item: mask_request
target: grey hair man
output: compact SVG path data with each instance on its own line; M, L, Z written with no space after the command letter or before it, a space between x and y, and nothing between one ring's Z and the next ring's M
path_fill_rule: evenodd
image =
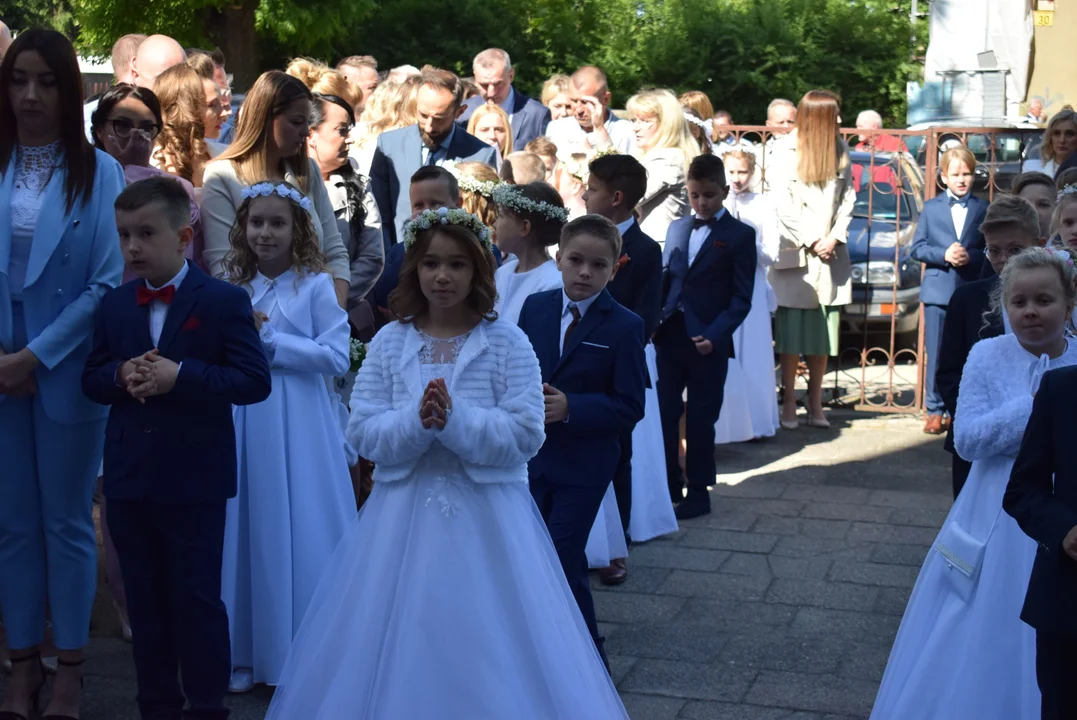
M473 60L473 71L476 84L481 95L467 99L464 112L459 118L459 124L465 128L475 110L485 103L500 106L509 117L513 135L515 151L522 151L528 143L544 134L550 121L550 110L539 102L525 95L513 87L515 72L508 52L499 48L489 48L479 53Z

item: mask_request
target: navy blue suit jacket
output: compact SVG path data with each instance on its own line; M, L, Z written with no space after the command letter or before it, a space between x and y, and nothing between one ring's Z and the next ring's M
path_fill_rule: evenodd
M514 140L513 147L514 151L522 151L528 143L538 137L545 135L546 128L551 119L550 110L541 103L513 88L513 110L511 114L511 127ZM468 99L464 104L465 111L456 122L465 129L472 115L476 109L486 102L480 95Z
M561 352L561 322L563 314L563 289L534 293L525 300L518 323L528 337L538 357L543 381L565 393L568 403L567 421L546 425L546 440L539 452L529 463L529 477L543 477L550 483L579 486L604 486L611 482L620 458L620 436L631 429L643 418L645 385L647 379L641 318L617 303L605 289L595 298Z
M148 307L136 304L136 289L145 283L138 278L106 293L97 312L93 346L82 375L82 393L97 403L110 406L104 453L104 493L110 500L144 500L180 504L208 503L236 495L237 460L232 406L262 402L272 390L269 366L255 326L250 299L243 289L208 276L191 264L174 296L157 346L161 356L182 364L174 389L167 394L151 397L142 405L115 382L119 365L152 349Z
M657 328L661 317L662 301L662 250L656 241L644 233L637 222L633 223L622 237L621 265L606 288L616 301L639 316L643 321L645 343L650 340Z
M1022 620L1037 630L1060 635L1077 636L1077 563L1063 549L1063 539L1077 523L1077 468L1073 461L1074 438L1077 434L1077 367L1067 367L1045 373L1035 397L1033 407L1003 500L1003 507L1017 522L1023 531L1038 543L1035 559L1021 616Z
M974 196L970 197L964 227L960 237L955 233L948 195L944 193L926 202L920 215L911 250L911 257L925 265L920 298L924 304L947 305L956 286L979 279L984 271L985 251L985 240L979 228L983 221L989 203ZM954 242L959 242L969 254L969 263L959 268L950 267L944 259L946 251Z
M666 269L662 317L663 321L682 309L689 337L702 336L711 341L716 352L725 352L733 358L733 334L745 319L751 307L757 261L754 229L725 212L707 237L692 264L688 265L688 246L693 227L692 216L680 218L669 226L666 242L670 257Z
M370 171L371 189L381 214L386 251L403 236L403 224L412 216L409 190L412 175L422 167L422 143L417 124L384 133L379 136ZM483 162L496 169L496 150L480 140L457 127L450 142L446 160Z

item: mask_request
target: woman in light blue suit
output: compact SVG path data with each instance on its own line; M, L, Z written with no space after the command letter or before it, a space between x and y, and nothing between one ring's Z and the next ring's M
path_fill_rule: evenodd
M80 391L82 367L91 345L94 314L103 294L120 282L123 266L116 234L113 203L125 184L122 169L112 158L88 145L81 120L82 83L73 46L58 32L30 29L17 37L0 66L0 463L0 600L14 671L0 710L0 720L15 720L32 715L44 680L38 660L48 606L60 665L45 714L51 718L78 717L83 647L87 644L96 580L96 546L92 516L92 495L102 452L106 409L87 400Z

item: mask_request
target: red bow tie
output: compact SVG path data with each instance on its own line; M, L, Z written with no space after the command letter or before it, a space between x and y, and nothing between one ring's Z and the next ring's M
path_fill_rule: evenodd
M149 305L153 300L158 300L166 304L170 304L174 296L176 289L174 285L168 285L157 290L154 290L144 286L136 288L136 301L139 306Z

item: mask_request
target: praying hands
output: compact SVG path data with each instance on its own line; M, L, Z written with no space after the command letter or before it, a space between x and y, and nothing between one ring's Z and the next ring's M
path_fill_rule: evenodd
M420 404L420 419L424 428L444 429L446 423L452 407L452 402L447 390L447 387L443 378L437 378L429 382Z
M140 356L130 359L122 364L119 371L119 381L133 398L144 404L147 397L166 394L172 390L175 385L179 370L179 365L171 360L160 356L156 348Z

